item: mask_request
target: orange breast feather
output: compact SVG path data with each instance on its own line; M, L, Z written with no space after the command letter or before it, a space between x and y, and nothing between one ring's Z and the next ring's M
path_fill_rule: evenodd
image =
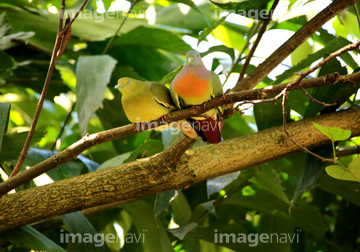
M198 78L194 73L188 73L185 77L181 78L177 83L175 83L174 89L176 93L183 97L189 97L193 98L202 97L209 89L209 80L206 80L202 78Z

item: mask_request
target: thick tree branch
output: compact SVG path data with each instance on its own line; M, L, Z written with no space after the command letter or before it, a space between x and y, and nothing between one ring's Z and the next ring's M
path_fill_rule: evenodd
M121 165L56 182L51 184L34 188L3 196L0 200L2 208L0 215L0 233L10 229L71 212L109 203L144 198L163 191L182 188L214 177L261 164L302 150L288 139L283 131L282 126L278 126L256 133L250 134L214 145L208 145L186 151L179 160L176 167L164 161L162 154L156 155ZM348 110L306 119L288 124L288 132L298 143L305 147L310 148L328 144L330 140L313 126L312 121L324 126L335 126L352 131L352 136L360 136L360 107ZM13 209L17 209L18 215L14 215Z
M298 47L306 40L325 23L335 16L339 12L358 1L359 0L335 0L327 7L308 22L301 28L289 39L280 47L274 52L270 56L245 78L239 81L236 86L232 91L239 91L252 89L254 87L259 83L277 66Z
M44 161L5 181L0 184L0 196L11 190L54 168L76 157L87 149L98 144L114 140L119 138L138 133L139 127L135 124L131 124L116 128L85 136L81 139L64 150ZM226 94L223 96L213 99L205 104L206 105L195 108L189 108L182 110L173 112L167 115L165 121L168 123L191 117L205 112L210 109L223 105L237 102L250 100L263 99L273 95L279 94L289 83L281 84L258 89ZM340 76L337 73L317 78L304 80L300 83L303 88L310 88L340 84L355 84L355 82L360 80L360 72L358 72L353 74ZM154 128L163 122L159 120L144 125L144 130ZM288 87L288 91L296 90L300 89L299 85ZM189 145L191 141L185 138Z

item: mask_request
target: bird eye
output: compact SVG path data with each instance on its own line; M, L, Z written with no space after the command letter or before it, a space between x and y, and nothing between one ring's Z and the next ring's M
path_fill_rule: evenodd
M131 81L129 80L128 79L127 84L130 84Z

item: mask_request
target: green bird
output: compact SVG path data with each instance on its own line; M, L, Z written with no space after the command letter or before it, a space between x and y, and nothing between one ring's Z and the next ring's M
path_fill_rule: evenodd
M156 82L144 82L131 78L125 77L118 80L118 84L114 87L122 93L121 102L125 113L130 122L135 123L140 123L153 121L160 118L163 119L165 115L177 109L173 102L168 88L166 88L163 84ZM199 137L196 132L186 120L182 120L171 124L158 126L157 130L164 130L172 126L176 127L188 137L197 139Z
M176 76L173 80L170 87L170 92L175 106L179 109L185 108L189 106L196 106L201 105L214 98L223 94L222 84L217 74L206 69L198 52L194 50L189 50L186 55L186 60L183 68ZM218 116L220 111L222 112L222 106L208 111L205 113L206 117L195 117L193 118L196 122L195 128L198 132L203 134L203 138L211 143L217 143L221 141L221 136Z

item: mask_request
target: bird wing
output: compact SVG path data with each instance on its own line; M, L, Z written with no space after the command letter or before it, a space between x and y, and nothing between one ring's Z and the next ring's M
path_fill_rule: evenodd
M150 91L153 96L158 104L162 105L164 107L174 110L176 110L176 108L172 100L169 89L164 86L163 84L156 82L149 82L150 86Z

